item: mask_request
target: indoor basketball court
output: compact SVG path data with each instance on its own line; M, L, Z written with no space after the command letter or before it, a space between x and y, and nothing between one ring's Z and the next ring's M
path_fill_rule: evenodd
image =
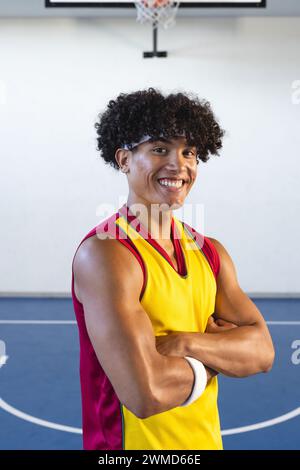
M262 314L274 343L275 359L270 372L239 378L218 373L218 405L224 450L299 450L300 400L300 285L298 271L299 210L300 80L300 3L296 0L228 1L142 0L132 3L120 0L98 1L9 0L0 2L0 30L1 210L0 353L0 450L82 450L82 412L79 363L80 359L79 335L72 299L72 262L77 247L86 234L126 202L128 187L125 175L104 163L97 152L95 122L108 103L119 95L153 87L165 94L185 92L209 101L225 133L219 156L199 164L197 180L186 200L186 205L175 211L177 219L186 221L206 236L221 241L232 257L240 286ZM130 110L123 120L130 119Z

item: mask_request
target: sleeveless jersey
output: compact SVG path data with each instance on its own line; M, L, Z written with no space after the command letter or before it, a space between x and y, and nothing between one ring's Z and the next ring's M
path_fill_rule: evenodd
M81 242L94 235L108 233L113 234L114 238L127 247L138 260L143 271L144 281L140 296L140 303L152 322L155 335L164 335L174 331L205 332L208 318L214 311L216 292L216 279L221 265L217 251L208 238L196 231L186 223L180 221L173 215L171 223L171 237L178 266L177 270L166 252L151 236L125 204L116 213L102 222L88 233ZM218 389L217 376L211 379L202 395L191 404L185 407L179 407L142 419L137 417L120 402L96 355L88 335L85 323L83 306L76 297L74 290L74 276L72 268L72 299L79 331L80 353L80 373L83 433L83 448L87 450L145 450L149 449L162 450L223 449L217 403Z

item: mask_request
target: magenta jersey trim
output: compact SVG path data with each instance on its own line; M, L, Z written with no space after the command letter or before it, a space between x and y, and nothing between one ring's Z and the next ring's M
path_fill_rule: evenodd
M220 257L217 250L213 244L208 238L201 234L191 227L185 222L182 222L184 227L188 232L188 233L193 239L199 248L203 253L207 259L210 265L216 280L218 276L220 269Z

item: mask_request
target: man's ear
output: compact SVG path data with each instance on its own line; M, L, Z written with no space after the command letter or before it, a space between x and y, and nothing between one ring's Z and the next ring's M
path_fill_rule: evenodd
M117 148L115 155L115 159L119 166L121 171L125 173L128 173L129 169L129 155L130 151L125 149L119 148L118 150Z

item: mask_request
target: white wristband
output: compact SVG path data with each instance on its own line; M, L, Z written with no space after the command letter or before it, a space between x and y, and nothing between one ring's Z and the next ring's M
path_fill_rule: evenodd
M180 406L185 406L189 405L200 397L204 391L206 387L207 383L207 375L206 370L202 362L192 357L186 356L184 358L188 361L192 368L194 373L194 383L192 391L190 395L186 401Z

